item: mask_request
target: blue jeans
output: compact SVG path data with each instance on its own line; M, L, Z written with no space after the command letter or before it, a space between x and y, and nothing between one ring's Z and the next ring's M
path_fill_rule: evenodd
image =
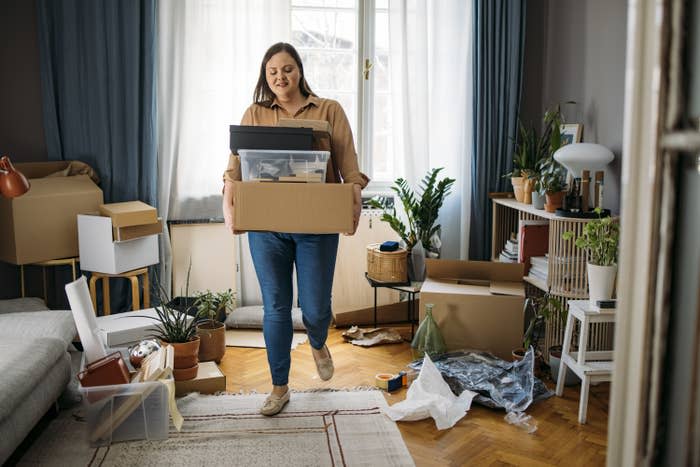
M303 319L311 345L314 349L321 349L325 344L332 316L331 307L331 294L339 236L335 234L297 234L266 232L248 232L251 254L262 293L264 308L263 330L267 351L268 361L274 385L282 386L287 384L291 361L290 350L293 334L291 313L293 294L292 279L293 267L296 263L298 293Z

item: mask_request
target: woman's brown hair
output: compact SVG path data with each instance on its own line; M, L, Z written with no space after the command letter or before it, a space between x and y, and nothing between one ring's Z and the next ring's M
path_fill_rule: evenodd
M300 91L305 98L310 95L314 95L305 79L303 65L300 56L294 47L288 43L280 42L273 45L266 51L261 64L259 78L254 91L254 103L269 107L274 100L275 96L268 84L266 78L266 66L271 57L280 52L286 52L294 59L299 69L301 78L299 84Z

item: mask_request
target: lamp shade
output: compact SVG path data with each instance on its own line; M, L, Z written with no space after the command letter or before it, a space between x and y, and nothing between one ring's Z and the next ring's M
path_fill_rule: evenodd
M592 171L601 170L614 159L614 155L611 150L604 146L593 143L573 143L561 147L553 155L554 159L567 169L577 178L581 177L582 170L588 170Z
M22 195L28 191L31 186L25 176L14 168L8 156L2 156L0 159L0 194L9 198L13 198Z

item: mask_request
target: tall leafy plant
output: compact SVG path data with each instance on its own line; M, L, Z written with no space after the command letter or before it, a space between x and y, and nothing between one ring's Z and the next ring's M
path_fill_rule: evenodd
M409 250L420 241L426 250L433 251L430 240L433 235L440 230L440 225L436 223L440 209L456 180L452 178L446 177L438 181L438 175L443 168L434 168L425 175L421 182L417 193L413 190L405 179L401 178L396 179L391 189L395 192L402 205L406 219L405 224L397 211L395 203L391 206L387 200L374 199L369 202L371 206L384 211L381 219L389 224L405 243Z

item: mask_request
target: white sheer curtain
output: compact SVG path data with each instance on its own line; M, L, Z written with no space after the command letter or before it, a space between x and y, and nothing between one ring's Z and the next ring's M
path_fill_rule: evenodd
M238 124L243 113L252 100L261 60L266 49L275 42L289 40L289 0L191 0L159 2L158 9L158 138L159 177L158 196L161 216L166 219L205 219L221 217L221 176L228 162L229 125ZM171 259L168 235L162 235L160 280L167 291L170 287Z
M468 255L470 188L470 156L472 121L471 103L472 85L471 60L471 3L460 0L389 0L390 68L395 167L402 168L402 175L415 187L430 168L444 167L440 177L448 176L457 179L452 192L441 209L438 221L442 227L442 257L466 259Z

